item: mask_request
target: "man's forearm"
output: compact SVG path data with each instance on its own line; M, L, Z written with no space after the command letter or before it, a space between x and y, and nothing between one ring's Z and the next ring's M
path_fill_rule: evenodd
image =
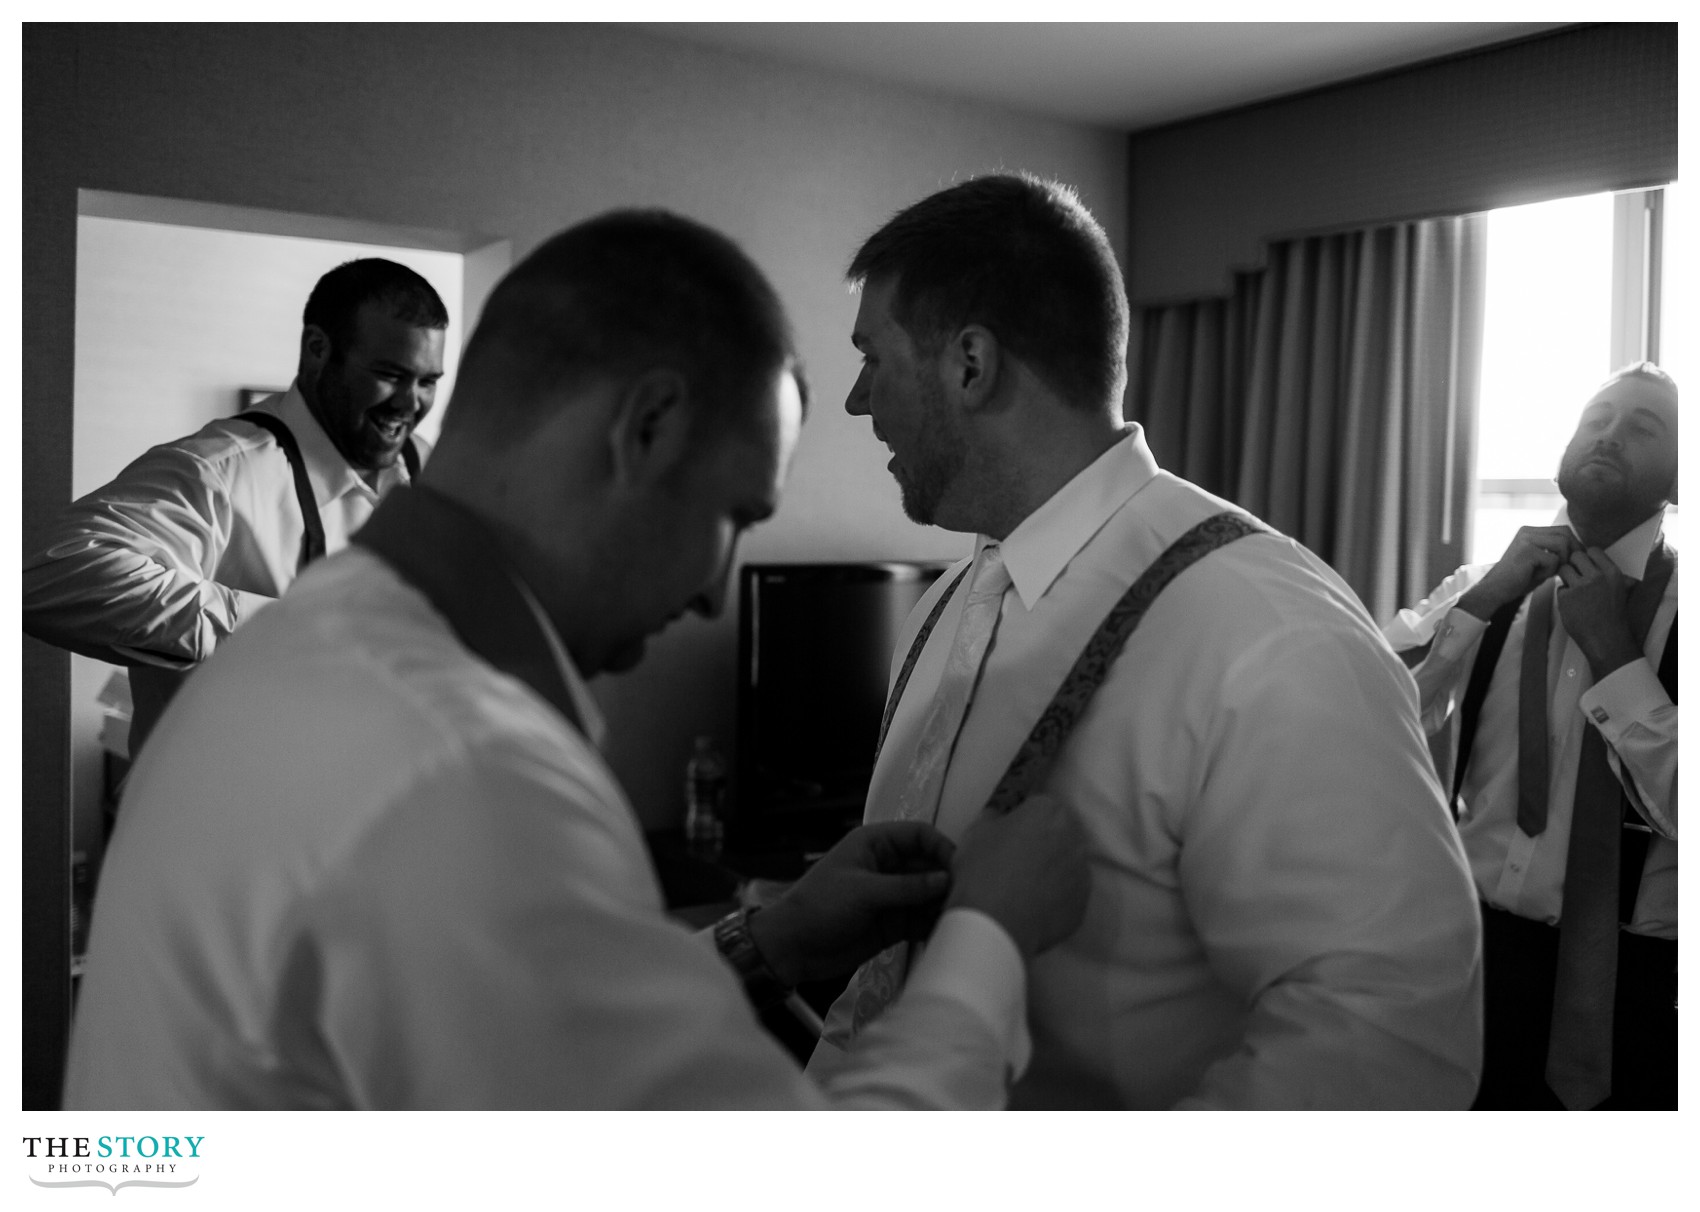
M1626 630L1619 636L1609 636L1584 642L1578 636L1578 644L1589 664L1593 679L1597 683L1628 664L1641 659L1643 655Z
M208 658L215 646L266 599L211 582L180 575L132 553L97 551L84 560L37 563L24 570L22 625L26 633L84 656L119 664L141 661L184 667Z
M1489 622L1493 615L1505 604L1504 595L1495 591L1493 587L1484 581L1477 584L1463 594L1453 608L1463 610L1483 622Z

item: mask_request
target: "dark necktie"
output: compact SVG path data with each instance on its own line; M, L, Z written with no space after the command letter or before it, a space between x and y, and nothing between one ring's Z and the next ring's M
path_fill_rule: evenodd
M1612 1022L1616 980L1623 790L1609 763L1606 742L1591 722L1584 727L1565 870L1557 967L1546 1074L1549 1087L1571 1109L1595 1107L1610 1094ZM1530 604L1520 682L1519 827L1532 837L1545 830L1548 780L1547 659L1557 587L1550 582L1536 590ZM1631 588L1627 607L1631 636L1642 649L1675 564L1661 540L1649 556L1644 578Z

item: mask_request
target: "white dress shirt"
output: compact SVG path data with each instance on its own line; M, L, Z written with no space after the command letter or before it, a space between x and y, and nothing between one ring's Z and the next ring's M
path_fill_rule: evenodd
M1678 606L1678 573L1674 570L1645 639L1644 659L1630 662L1595 683L1589 663L1555 611L1548 658L1550 791L1546 829L1533 839L1517 827L1519 682L1527 608L1526 600L1510 627L1483 704L1462 788L1460 830L1479 894L1487 904L1551 925L1559 920L1579 757L1587 727L1597 727L1606 743L1608 759L1638 813L1653 832L1630 930L1655 937L1677 938L1677 710L1655 673ZM1491 569L1491 563L1461 567L1416 608L1403 610L1384 631L1396 651L1434 643L1415 673L1426 727L1433 734L1450 724L1463 697L1486 622L1457 607L1457 601ZM1662 510L1607 548L1605 553L1625 575L1639 580L1662 529ZM1562 508L1554 524L1568 525L1568 511Z
M709 942L668 920L636 817L592 742L602 724L553 631L526 593L584 732L529 685L472 655L426 597L359 545L312 567L284 599L241 630L187 685L136 765L95 903L90 951L68 1057L68 1108L620 1108L624 1107L1001 1106L1022 1033L1025 977L1015 945L989 917L957 909L941 919L928 964L882 1028L824 1090L813 1084L759 1024L735 975Z
M1479 920L1462 854L1423 743L1412 684L1346 585L1314 555L1285 537L1256 535L1232 542L1183 572L1159 596L1076 726L1044 788L1078 810L1090 836L1093 885L1085 923L1069 941L1036 959L1029 972L1033 1062L1011 1105L1162 1107L1466 1107L1474 1095L1480 1060ZM946 777L936 824L958 838L973 820L1109 607L1162 551L1200 520L1232 506L1157 468L1137 425L1130 433L1019 525L1001 545L1013 584ZM870 820L899 792L961 613L960 591L943 612L898 706L870 786ZM915 609L898 643L894 672L953 573L944 575ZM822 1044L810 1071L829 1072L836 1057Z
M296 576L304 528L292 471L274 437L257 425L234 417L214 420L191 436L151 448L104 486L70 504L57 519L23 569L23 626L28 634L85 656L131 667L136 710L131 737L144 738L185 672L208 657L239 625L284 591ZM340 551L390 488L409 479L401 460L377 474L375 488L347 463L309 411L296 385L267 398L252 407L281 417L296 437L321 515L327 554Z

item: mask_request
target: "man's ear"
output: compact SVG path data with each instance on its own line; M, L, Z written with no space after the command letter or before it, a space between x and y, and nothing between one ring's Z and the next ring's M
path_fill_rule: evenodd
M947 342L942 354L942 373L947 392L958 400L965 411L981 411L991 404L996 393L1002 369L1002 351L995 335L980 325L967 325Z
M319 371L330 359L333 349L333 344L327 332L317 325L305 325L301 335L298 367L300 371Z
M690 424L689 388L682 374L670 368L655 368L626 381L617 396L608 435L611 464L616 483L639 486L657 481L678 466L688 453Z

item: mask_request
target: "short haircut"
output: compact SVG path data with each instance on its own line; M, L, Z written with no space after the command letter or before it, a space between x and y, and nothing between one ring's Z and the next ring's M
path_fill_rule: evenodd
M564 385L604 376L627 377L665 366L682 374L696 404L692 425L750 417L777 372L790 367L806 400L806 387L796 361L791 331L777 294L758 267L731 239L698 222L656 208L611 211L558 233L530 253L501 280L491 294L461 359L456 396L444 416L443 433L480 427L489 436L524 434L542 420L533 403ZM468 391L487 377L496 391ZM478 402L461 408L464 397Z
M1620 368L1607 377L1597 391L1626 378L1636 378L1660 386L1669 391L1674 399L1678 396L1677 386L1673 378L1663 369L1651 361L1639 361Z
M846 276L858 286L876 277L896 281L892 316L917 344L932 352L967 324L983 325L1070 404L1091 410L1119 400L1125 383L1129 312L1124 281L1106 234L1070 186L1028 174L980 176L934 194L901 211L860 246Z
M432 285L414 270L384 258L363 258L342 263L322 276L311 291L303 313L303 325L320 327L329 337L334 351L346 351L354 339L356 316L361 306L369 302L380 303L402 322L422 328L446 328L449 318L445 307Z

